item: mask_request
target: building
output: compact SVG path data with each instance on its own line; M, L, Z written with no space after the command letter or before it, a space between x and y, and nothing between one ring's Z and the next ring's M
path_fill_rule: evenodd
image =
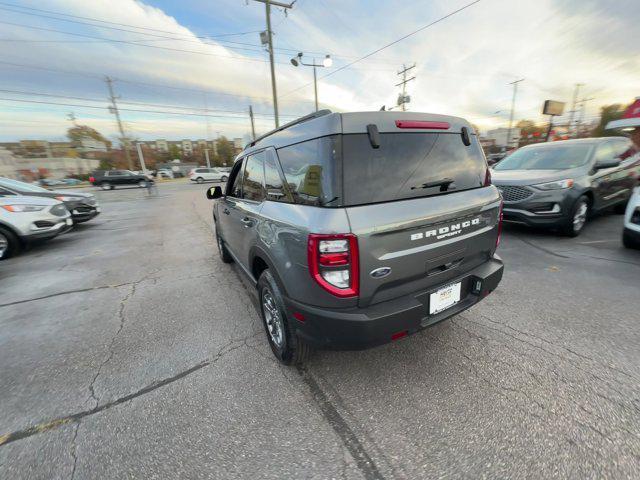
M180 141L180 149L184 155L191 155L193 152L193 143L191 140L185 139Z
M511 138L507 142L507 136L509 132L509 128L500 128L488 131L486 136L486 140L493 140L497 146L517 147L519 143L521 135L521 129L515 127L511 129Z
M244 148L244 143L242 138L234 138L233 141L235 152L236 155L240 153Z
M17 179L18 175L17 171L18 167L14 155L8 150L4 148L0 147L0 177L11 178Z
M169 142L163 139L159 139L155 141L155 147L152 142L151 147L151 148L155 148L156 151L164 153L167 153L169 149Z
M100 161L96 159L83 158L77 157L47 157L45 158L37 157L31 158L15 158L16 168L23 177L40 177L42 176L54 178L64 178L70 175L78 175L87 174L99 168Z

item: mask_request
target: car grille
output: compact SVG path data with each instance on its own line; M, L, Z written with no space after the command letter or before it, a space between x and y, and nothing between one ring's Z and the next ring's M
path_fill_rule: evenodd
M57 216L62 217L64 216L69 212L63 204L57 204L59 205L55 205L50 209L50 213Z
M94 209L93 207L85 206L78 206L72 211L75 213L81 214L90 213L94 211Z
M497 186L501 193L505 202L516 202L524 200L532 196L533 192L526 187L518 186Z

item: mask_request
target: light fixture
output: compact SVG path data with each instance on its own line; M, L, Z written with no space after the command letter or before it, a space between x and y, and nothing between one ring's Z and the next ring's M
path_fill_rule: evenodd
M330 55L328 53L323 60L323 66L326 67L331 67L332 65L332 60Z

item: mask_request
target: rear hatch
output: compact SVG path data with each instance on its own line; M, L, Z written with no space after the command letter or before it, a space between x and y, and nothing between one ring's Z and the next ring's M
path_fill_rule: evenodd
M434 122L431 115L427 121L416 114L415 122L405 114L401 122L390 121L391 113L373 114L375 129L371 129L370 116L365 125L357 125L362 118L346 118L343 122L342 150L343 190L342 206L346 208L352 231L358 238L360 269L360 293L358 302L362 307L413 293L429 291L445 285L491 258L496 248L500 199L497 189L488 184L486 160L471 127L462 120ZM463 126L466 130L465 135L460 132Z

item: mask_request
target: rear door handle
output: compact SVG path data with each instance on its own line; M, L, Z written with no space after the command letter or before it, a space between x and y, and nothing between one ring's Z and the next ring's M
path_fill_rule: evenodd
M230 214L230 210L228 208L224 208L223 211L224 214L228 215Z
M248 217L246 217L241 220L244 225L245 228L249 228L249 227L253 226L253 220Z

